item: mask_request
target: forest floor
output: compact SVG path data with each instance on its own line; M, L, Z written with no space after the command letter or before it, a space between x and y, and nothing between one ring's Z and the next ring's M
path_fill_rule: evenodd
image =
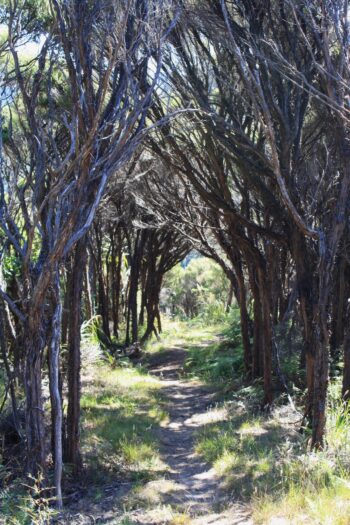
M59 520L59 523L83 524L87 523L137 525L248 525L252 523L248 508L243 502L228 502L227 493L221 486L221 481L213 467L196 452L196 437L205 426L227 418L227 412L215 403L216 390L198 380L185 378L183 373L185 360L188 356L186 349L176 346L146 356L146 369L149 375L157 380L157 387L162 399L162 405L166 410L166 419L153 430L157 445L161 467L152 479L116 481L103 486L97 502L89 490L71 506L69 514L66 518ZM210 344L203 341L201 345Z
M227 415L225 410L215 407L214 397L216 392L199 381L193 380L186 380L182 378L183 367L187 354L185 350L180 348L172 348L150 358L148 366L151 373L157 376L163 383L163 393L168 403L169 420L167 425L159 430L159 439L161 446L161 455L169 470L167 480L172 490L164 492L163 502L176 510L177 516L171 520L176 523L190 523L194 525L227 525L250 524L249 513L243 504L238 503L222 511L228 505L226 492L221 490L220 481L215 471L195 450L197 433L206 425L225 419ZM135 523L146 525L158 523L151 508L148 517L137 513L133 516ZM162 494L163 490L163 480L153 482L152 490Z
M326 449L317 453L310 451L308 428L300 433L301 412L290 406L283 392L276 394L274 407L268 414L261 410L261 382L247 384L242 378L242 349L234 327L198 325L171 321L165 328L161 342L152 341L139 363L98 361L83 368L82 403L82 438L85 476L80 485L65 486L66 512L55 523L78 525L96 524L117 525L346 525L350 525L350 464L348 451L350 447L350 415L345 417L339 398L339 381L332 382L330 390Z

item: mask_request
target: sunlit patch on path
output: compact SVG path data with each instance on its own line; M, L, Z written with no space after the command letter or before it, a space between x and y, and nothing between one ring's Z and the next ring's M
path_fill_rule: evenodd
M169 469L166 479L150 482L138 492L139 503L150 504L152 499L158 506L158 517L155 509L149 508L141 513L138 509L130 514L132 522L145 525L160 524L222 525L251 524L247 509L237 504L229 506L216 471L195 452L195 435L205 425L227 419L226 409L215 405L214 398L214 391L200 382L181 379L181 372L186 353L183 349L174 348L150 358L149 367L150 372L161 380L163 394L168 403L169 420L158 431L162 459Z
M121 442L117 440L119 455L133 452L137 460L133 479L122 479L118 469L105 486L101 485L102 496L94 503L92 494L87 493L69 514L69 519L59 522L74 525L86 525L92 523L115 525L252 525L247 506L231 497L217 468L210 464L196 451L200 434L206 429L216 424L223 424L231 418L230 408L216 401L217 389L195 379L189 379L184 373L184 364L187 357L186 344L180 343L169 349L146 354L146 362L139 371L138 367L108 371L104 368L99 368L97 377L90 381L94 385L83 398L83 406L88 410L91 429L87 428L87 445L90 437L119 437L118 432L124 430L128 417L135 428ZM146 455L154 455L148 474L139 464L144 455L141 449L146 439L150 449ZM96 420L95 414L108 419L108 436L104 435L105 429L100 420ZM96 444L96 455L91 457L101 460L101 439ZM112 463L114 456L107 449L106 463ZM136 431L138 435L137 441L132 439Z

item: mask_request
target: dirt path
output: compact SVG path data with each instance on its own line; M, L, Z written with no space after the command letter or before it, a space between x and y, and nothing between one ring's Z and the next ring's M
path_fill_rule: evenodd
M151 373L159 378L164 384L162 392L168 404L169 420L168 424L159 430L159 440L161 444L161 453L163 461L169 468L168 480L172 482L171 489L163 493L162 504L169 505L179 513L187 515L191 518L191 525L247 525L252 524L247 512L243 507L237 504L222 511L222 507L228 507L224 492L220 489L220 481L217 477L214 470L195 453L195 435L205 424L219 420L225 417L224 411L213 407L214 392L200 382L181 379L186 352L178 348L174 348L150 358L148 367ZM145 525L152 525L157 523L155 516L152 512L140 515L136 512L132 517L136 522ZM162 492L164 486L164 480L152 482L153 489Z
M150 365L150 370L161 379L164 384L162 391L168 402L169 422L166 427L160 430L161 453L164 461L169 467L169 479L173 481L175 485L169 500L173 503L183 507L190 515L206 513L219 503L220 499L217 480L213 471L194 452L194 433L201 427L201 419L207 418L207 410L212 403L213 393L206 389L201 384L180 380L179 376L185 356L185 351L177 349L173 349L163 354L160 363L158 359L155 366Z
M157 430L161 456L166 470L165 477L136 486L131 482L123 482L119 480L108 488L108 494L99 504L89 505L86 499L80 502L80 510L73 513L70 518L59 522L80 525L90 524L129 525L253 525L247 510L243 505L229 501L214 470L195 453L195 445L196 433L207 424L226 419L226 411L215 406L214 400L215 392L201 382L183 379L183 365L187 355L185 350L176 347L147 357L147 366L150 373L158 378L162 384L161 391L166 403L169 419L166 424ZM120 513L124 505L129 510L122 517ZM134 505L130 511L130 501L135 498Z

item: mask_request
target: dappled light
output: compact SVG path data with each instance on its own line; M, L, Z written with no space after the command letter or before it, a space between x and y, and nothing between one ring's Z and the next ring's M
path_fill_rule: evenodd
M350 525L350 6L347 0L0 0L0 525Z

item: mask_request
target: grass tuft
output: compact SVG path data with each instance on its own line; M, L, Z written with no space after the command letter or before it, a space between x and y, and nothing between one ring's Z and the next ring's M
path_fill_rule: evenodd
M349 410L340 403L336 393L329 400L329 412L326 447L322 452L312 452L307 449L307 438L299 433L295 414L283 406L283 418L278 408L269 417L256 415L243 403L234 402L226 403L229 420L209 424L197 434L196 451L213 465L228 493L235 498L245 501L252 507L254 523L261 524L279 523L298 524L303 523L339 525L349 525L350 502L349 417Z
M104 476L106 472L123 472L133 479L152 479L156 472L164 470L164 466L160 459L158 443L155 430L166 420L167 416L160 390L160 382L146 373L141 367L135 368L124 368L112 370L105 366L98 366L89 381L88 391L82 396L83 434L83 447L89 468Z

